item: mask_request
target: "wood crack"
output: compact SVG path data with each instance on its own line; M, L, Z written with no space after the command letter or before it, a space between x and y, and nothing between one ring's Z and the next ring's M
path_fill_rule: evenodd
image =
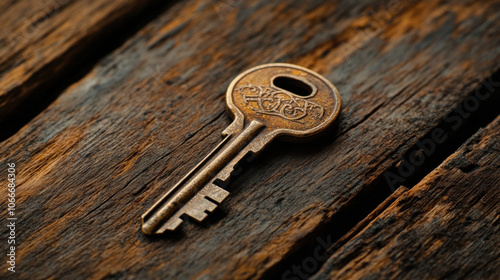
M29 65L33 59L32 52L41 51L31 49L43 44L61 27L47 25L46 29L38 30L36 35L41 37L33 37L33 46L28 45L20 49L14 48L8 56L15 61L3 61L4 70L1 74L0 85L0 128L0 142L6 140L51 104L66 88L86 75L99 60L117 48L153 19L169 8L173 4L160 1L151 1L147 2L139 2L122 10L121 14L117 12L108 17L103 19L103 25L97 29L91 26L79 34L74 34L73 41L66 42L70 45L66 48L62 48L47 57L46 62ZM68 6L77 6L80 2L74 3L70 1L62 8L55 9L48 15L54 17L63 17L70 12ZM20 59L24 59L23 67L30 67L21 77L16 77L16 83L12 84L12 75L18 67L15 62ZM42 17L33 23L41 24L44 20L48 20L46 14L42 13ZM104 10L110 7L97 7ZM109 6L116 5L109 2ZM19 58L23 54L25 58Z
M500 93L498 85L489 99L481 102L481 107L475 111L466 124L453 134L456 143L444 152L440 152L445 146L450 147L449 143L443 143L436 148L436 155L429 160L433 162L423 166L433 166L432 170L408 178L395 187L389 186L384 175L388 172L396 172L396 165L387 170L368 185L341 209L337 212L320 228L312 234L309 241L296 248L294 253L284 258L266 273L264 279L277 279L286 273L284 272L294 265L300 264L305 259L313 254L312 250L318 238L325 239L332 236L333 231L339 237L325 254L331 255L371 221L405 191L413 187L454 152L464 143L468 141L480 127L493 121L500 113L500 107L495 105L500 103ZM464 100L480 91L482 94L486 94L487 88L480 86L470 93ZM484 81L500 81L500 71L496 71L492 76ZM342 234L338 234L338 229L334 229L340 224L344 224ZM430 137L431 132L417 140L422 141ZM415 146L407 152L403 158L407 158L409 154L415 150ZM490 112L488 117L482 116L480 112ZM473 171L477 166L465 167L465 169ZM444 121L434 128L439 129L444 126ZM324 262L320 262L316 271L320 270ZM356 212L360 213L359 209L364 209L362 214L352 215ZM452 133L450 126L446 133ZM377 106L376 108L382 107L384 103ZM422 88L418 88L412 96ZM387 155L387 159L393 155ZM388 190L393 190L393 194ZM311 274L308 278L315 275ZM396 191L399 186L402 186Z

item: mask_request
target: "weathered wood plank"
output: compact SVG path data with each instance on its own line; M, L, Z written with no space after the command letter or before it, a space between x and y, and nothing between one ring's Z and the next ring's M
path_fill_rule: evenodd
M122 47L101 61L91 73L68 89L46 110L1 146L1 166L14 161L18 167L18 216L20 227L18 234L19 278L165 278L169 279L204 278L258 278L292 252L375 181L424 135L430 131L483 80L497 70L500 60L500 37L496 31L500 17L496 1L444 1L404 2L372 32L365 33L372 19L387 14L389 1L367 1L362 3L318 1L287 1L278 3L261 0L234 3L222 11L210 1L179 2L142 30ZM139 217L152 203L211 149L220 139L220 131L231 122L225 113L224 92L231 78L246 68L273 61L289 62L312 68L329 78L340 90L344 106L337 129L314 143L275 145L228 187L231 195L204 225L186 223L182 232L150 239L141 233ZM6 169L0 169L0 178L6 178Z
M108 39L120 40L120 35L130 34L141 22L142 13L151 8L160 8L159 1L139 1L125 0L111 1L29 0L27 1L3 1L0 5L0 60L0 125L2 126L1 137L17 127L10 127L31 112L25 109L34 103L39 103L46 98L53 98L53 89L67 82L71 78L71 73L79 71L99 55L110 46L119 43Z
M311 279L381 279L498 279L500 270L500 116L492 124L479 132L416 186L398 199L383 213L329 259L321 271Z

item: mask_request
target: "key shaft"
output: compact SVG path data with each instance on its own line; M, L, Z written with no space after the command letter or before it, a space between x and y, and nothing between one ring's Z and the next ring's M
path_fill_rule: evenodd
M164 231L161 227L162 224L176 213L179 209L185 205L204 187L216 179L216 175L234 159L236 155L244 149L264 127L262 123L254 120L243 130L240 133L227 135L225 139L199 164L194 168L165 195L142 216L143 222L142 231L146 234L162 233Z

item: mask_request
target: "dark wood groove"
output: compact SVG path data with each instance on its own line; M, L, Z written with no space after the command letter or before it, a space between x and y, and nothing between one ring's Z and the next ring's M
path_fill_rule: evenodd
M312 258L315 250L318 246L318 239L331 241L333 245L327 250L321 250L324 256L329 257L372 220L377 217L372 213L380 213L396 199L393 194L397 193L398 196L403 193L402 189L406 190L412 188L441 164L473 136L477 131L491 123L500 113L500 69L484 81L464 98L462 102L431 131L418 141L424 141L432 138L432 131L439 129L444 131L448 141L437 144L433 153L425 159L420 168L416 168L415 172L394 186L389 183L385 176L388 172L398 175L397 166L406 163L398 162L370 185L363 189L362 193L358 194L354 200L349 202L327 222L313 233L309 235L302 241L297 243L291 254L283 259L273 267L267 270L263 277L265 279L280 279L292 267L299 267L308 258ZM478 108L474 111L456 128L444 119L458 117L457 110L464 107L464 101L476 96L476 94L489 97L479 101ZM421 150L418 145L414 145L401 159L407 161L412 152ZM318 262L318 268L313 272L308 274L307 280L320 270L326 260ZM467 166L462 168L469 172L474 170L477 166ZM487 82L491 87L484 86Z
M12 105L1 109L5 112L0 113L0 142L4 141L13 135L21 128L46 108L68 87L84 77L104 57L119 47L128 39L133 36L148 23L168 9L176 1L150 1L139 6L136 10L118 17L107 25L98 27L77 42L75 46L51 61L48 61L25 81L17 87L9 89L9 93L5 93L18 99ZM43 21L48 20L47 16L52 16L57 13L57 9L38 19L34 24L39 24ZM10 69L6 68L2 70L1 76ZM72 3L67 2L61 9ZM17 66L13 64L11 68Z
M497 70L500 62L499 36L492 24L500 19L497 1L405 1L400 13L383 22L368 40L362 40L372 18L386 15L388 1L268 1L264 0L234 1L221 18L210 1L192 0L177 2L129 38L68 87L46 108L0 145L0 165L14 161L18 167L19 218L23 227L19 232L20 278L123 279L256 279L279 274L303 248L321 234L341 244L368 221L366 217L392 194L384 179L384 173L394 167L451 112L485 79ZM344 105L335 128L322 137L307 143L276 143L257 158L227 187L231 194L204 223L186 222L179 231L169 235L149 237L140 232L140 215L220 142L222 130L232 121L225 112L224 93L231 80L244 69L277 60L300 65L320 73L338 87ZM481 163L463 161L455 170L472 176L483 169ZM487 196L480 192L471 196L471 201L481 203ZM40 28L59 18L59 13L40 24ZM360 47L345 51L345 42ZM0 169L0 178L6 178L6 169Z

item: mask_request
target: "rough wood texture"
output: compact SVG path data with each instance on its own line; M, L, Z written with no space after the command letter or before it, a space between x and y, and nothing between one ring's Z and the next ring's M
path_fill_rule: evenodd
M311 279L382 279L497 279L500 271L500 125L500 116L489 126L479 132L435 170L411 190L403 195L361 232L331 257L320 272Z
M109 1L31 0L29 1L1 1L0 6L0 122L3 127L2 134L10 123L26 114L30 113L26 108L35 97L39 100L50 94L45 87L52 84L63 84L67 82L61 76L71 77L68 72L78 72L82 66L94 58L95 54L108 47L110 43L107 37L119 39L118 34L125 34L135 26L128 21L136 23L140 20L136 17L147 8L153 5L155 1L139 1L125 0Z
M309 239L334 216L368 190L421 138L428 133L500 65L499 6L496 1L400 1L399 6L388 6L389 1L287 1L279 2L260 0L226 3L194 0L176 3L101 62L86 76L63 92L56 101L0 147L0 178L6 178L5 162L16 162L18 171L19 271L16 275L19 279L46 278L188 279L238 279L264 276ZM230 196L204 224L186 223L182 231L172 235L149 238L140 232L140 215L219 141L221 131L231 122L225 112L224 95L230 80L243 70L267 62L288 62L311 68L325 76L337 86L343 99L343 109L336 129L313 143L276 145L258 159L229 186ZM0 276L5 276L6 264L2 263ZM1 189L1 196L6 197L6 189Z

